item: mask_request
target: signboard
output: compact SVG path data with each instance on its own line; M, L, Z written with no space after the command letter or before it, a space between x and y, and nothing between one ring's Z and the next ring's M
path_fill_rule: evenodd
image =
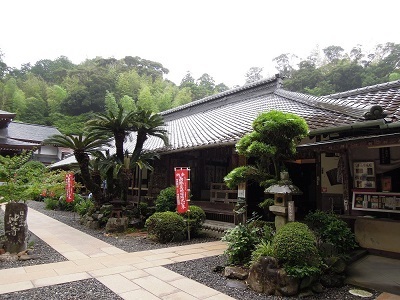
M372 189L376 188L375 177L375 169L374 162L370 161L372 162L354 162L353 166L354 186L356 188L370 188Z
M74 200L74 185L75 181L74 178L74 174L72 173L67 173L66 176L65 180L66 182L66 202L73 202Z
M185 213L189 208L189 175L190 169L188 168L175 168L175 181L176 189L177 209L178 213Z

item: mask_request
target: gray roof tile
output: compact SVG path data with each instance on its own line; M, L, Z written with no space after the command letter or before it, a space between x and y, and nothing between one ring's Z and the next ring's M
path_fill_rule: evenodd
M24 141L40 143L47 138L55 134L61 134L55 127L47 126L32 124L16 122L11 122L8 127L8 137L14 139Z

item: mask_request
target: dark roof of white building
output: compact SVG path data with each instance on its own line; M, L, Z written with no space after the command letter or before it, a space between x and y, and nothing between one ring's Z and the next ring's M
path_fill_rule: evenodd
M17 122L11 122L8 127L8 137L12 139L29 142L36 143L40 143L51 136L57 134L61 134L55 127L33 124Z

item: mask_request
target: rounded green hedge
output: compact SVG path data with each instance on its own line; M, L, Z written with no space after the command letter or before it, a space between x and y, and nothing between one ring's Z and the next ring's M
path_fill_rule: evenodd
M172 211L172 212L176 211L176 190L175 186L171 186L160 191L159 195L157 197L155 202L156 212L161 212Z
M190 232L192 237L198 236L201 229L205 221L206 217L206 215L204 211L201 207L193 205L189 206L190 211L183 214L182 215L186 221L189 221Z
M182 241L185 237L185 233L186 227L185 222L183 217L174 212L170 212L157 212L152 215L147 219L145 224L147 228L149 235L158 241L162 243L166 243L176 241Z
M316 239L313 233L306 224L296 222L289 222L275 234L273 241L274 255L282 264L289 266L313 266L318 267L321 261L319 255L316 245Z

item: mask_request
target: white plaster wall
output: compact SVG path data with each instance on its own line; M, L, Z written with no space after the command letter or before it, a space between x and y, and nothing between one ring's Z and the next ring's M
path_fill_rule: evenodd
M355 233L356 239L360 246L364 248L379 250L397 253L400 253L400 222L396 221L391 221L358 218L355 223Z
M53 146L47 145L43 146L41 146L40 153L42 155L58 155L58 148Z

